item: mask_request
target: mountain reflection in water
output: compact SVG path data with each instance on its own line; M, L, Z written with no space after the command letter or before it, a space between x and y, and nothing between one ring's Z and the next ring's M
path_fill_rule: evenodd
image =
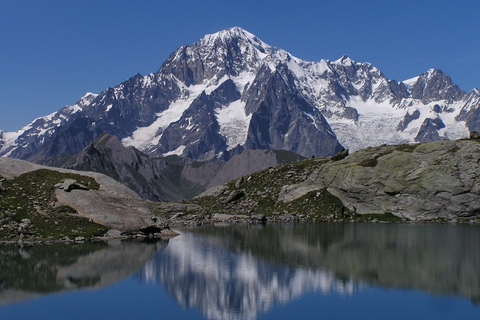
M211 226L181 231L181 235L168 241L152 242L131 242L40 245L34 246L0 246L0 319L45 319L62 318L81 319L96 318L101 314L108 318L131 318L156 319L161 315L172 318L218 319L290 318L303 312L305 318L321 314L326 318L355 318L361 310L365 319L384 319L386 314L395 313L396 319L437 318L478 319L480 306L480 226L459 225L359 224L324 223ZM424 302L434 296L441 296L441 305L459 306L450 315ZM332 317L322 313L329 308ZM286 310L292 310L292 314L282 314ZM63 292L55 296L49 293Z
M454 295L469 298L474 302L480 301L480 228L476 226L428 225L330 224L294 224L290 225L248 225L215 227L211 226L183 232L181 236L175 238L147 264L137 276L148 283L160 283L183 307L199 309L206 317L213 319L252 319L272 308L276 304L290 301L308 292L334 293L349 295L367 285L377 285L383 287L415 289L433 294Z
M277 302L287 302L309 291L320 291L325 293L336 292L348 294L353 292L354 288L353 283L340 281L328 272L300 267L290 267L279 264L274 264L254 256L249 252L235 252L215 241L210 238L201 238L186 231L182 236L170 241L169 245L153 260L147 263L141 275L144 280L151 283L159 281L170 294L183 306L189 308L199 308L208 318L219 319L253 319L258 314L267 311Z

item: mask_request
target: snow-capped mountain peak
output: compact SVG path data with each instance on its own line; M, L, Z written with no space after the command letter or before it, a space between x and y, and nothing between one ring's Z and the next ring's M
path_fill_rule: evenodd
M309 62L296 57L284 50L267 44L251 33L238 26L205 36L194 44L182 46L170 55L158 72L142 76L138 74L113 88L108 88L98 95L88 93L74 105L51 115L34 120L30 125L15 133L2 132L0 139L0 154L32 160L39 160L62 153L76 154L104 132L117 136L125 146L133 146L144 152L159 156L176 155L205 160L228 156L244 148L265 149L286 149L307 156L324 156L336 153L343 147L353 150L386 143L401 143L465 137L469 131L480 130L480 95L478 89L466 94L456 86L448 76L438 69L431 69L420 75L401 82L389 79L377 68L370 63L357 62L345 55L334 61L323 59L316 62Z
M350 66L356 63L354 61L346 55L343 55L342 57L334 61L333 64L337 64L341 65Z
M253 34L239 27L232 27L232 28L224 30L211 34L205 36L197 43L200 45L212 47L218 45L218 43L226 44L233 39L240 39L249 43L257 48L261 51L265 51L266 48L271 48L271 46L265 43Z

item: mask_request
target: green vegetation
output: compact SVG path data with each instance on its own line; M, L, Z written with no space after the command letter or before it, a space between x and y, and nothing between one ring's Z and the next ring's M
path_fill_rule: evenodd
M0 239L14 241L22 239L26 241L34 241L55 240L67 237L72 238L80 236L87 238L102 234L106 231L105 227L90 221L86 218L79 217L73 208L56 204L55 185L61 183L66 179L72 179L90 189L98 190L99 184L92 178L74 174L62 173L45 169L40 169L22 175L14 179L2 181L2 191L0 191Z
M412 153L416 149L419 144L404 144L402 145L398 145L396 148L397 151Z
M95 243L71 244L67 246L63 244L28 246L21 248L15 245L0 245L0 259L1 263L0 274L1 284L0 288L4 290L12 288L29 292L47 293L64 289L65 284L58 281L57 269L62 266L68 266L76 262L80 257L88 255L107 246L107 244L102 242ZM91 283L85 283L85 279L78 279L80 282L75 279L70 279L72 283L77 287L82 287L95 284L100 279L89 279ZM18 277L20 273L23 277Z
M377 162L378 157L375 157L375 158L364 160L358 164L361 166L364 167L375 167L377 165L378 161Z
M278 203L277 200L278 195L284 185L297 183L304 180L320 163L324 163L325 159L311 159L297 162L264 170L243 178L239 188L244 191L245 195L238 200L227 203L228 195L236 190L235 185L238 181L232 181L226 185L228 188L224 190L220 199L214 196L193 199L189 202L201 205L205 209L203 214L224 213L234 213L244 214L261 213L267 215L271 215L276 212L282 212L289 209L282 203Z
M356 215L343 205L340 199L328 192L326 188L311 191L300 197L290 202L277 201L283 186L292 185L305 181L316 169L330 161L326 159L308 159L264 170L231 182L227 184L225 189L219 194L193 199L188 202L202 206L200 211L191 210L187 214L196 214L211 215L215 214L246 215L261 214L282 220L282 216L293 216L297 219L309 221L387 221L393 222L402 220L391 214L362 216ZM240 195L236 200L228 201L230 197L236 193ZM376 162L376 158L370 161Z

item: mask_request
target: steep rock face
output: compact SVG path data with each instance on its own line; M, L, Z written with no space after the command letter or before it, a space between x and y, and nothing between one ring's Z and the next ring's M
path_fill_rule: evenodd
M11 132L1 132L0 139L1 155L6 155L15 158L28 158L33 154L40 153L45 155L37 158L45 159L52 155L47 151L39 151L39 149L50 149L43 146L51 140L51 136L56 136L57 132L64 129L64 127L74 120L77 116L84 108L92 103L98 95L96 94L88 93L75 104L64 108L56 112L44 117L37 118L30 124L15 133ZM81 123L81 131L86 125L86 123ZM62 147L56 145L57 149ZM56 150L52 153L55 154Z
M256 67L261 59L261 55L272 50L270 46L266 45L260 39L240 28L235 27L230 29L221 31L215 34L208 35L196 43L190 46L185 45L181 47L171 55L163 65L160 72L166 75L173 75L177 79L181 81L187 86L200 84L206 80L220 79L226 76L230 76L234 77L239 76L242 72Z
M278 65L274 72L267 67L263 67L246 93L246 112L252 114L246 144L247 148L258 149L287 149L303 155L328 156L336 153L342 149L325 119L319 111L306 101L302 94L294 89L295 75L284 65Z
M203 190L201 186L182 178L181 171L184 164L178 162L159 159L153 159L132 147L125 148L116 137L106 134L104 134L88 146L78 155L65 164L63 167L78 170L99 172L107 175L124 184L134 191L143 198L158 201L175 201L187 197L190 192L196 193L195 190Z
M457 121L465 121L466 125L470 131L470 132L475 131L480 132L480 91L477 89L473 89L469 94L464 97L463 102L462 100L463 105L459 114L456 118Z
M460 100L466 94L459 87L452 82L451 78L441 71L437 69L431 69L424 73L423 73L413 85L410 90L412 98L421 100L426 104L433 101L445 100L451 102Z
M432 118L427 118L422 124L416 137L415 136L415 141L418 142L427 142L431 141L444 140L445 138L442 139L439 135L438 131L441 129L445 128L445 125L440 118L430 119Z

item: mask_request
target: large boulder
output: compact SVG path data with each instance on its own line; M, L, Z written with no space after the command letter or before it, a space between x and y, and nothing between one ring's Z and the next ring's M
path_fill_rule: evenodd
M131 231L144 229L150 227L161 229L166 226L164 222L159 219L152 213L148 203L140 198L137 194L125 186L111 178L99 173L93 172L81 172L73 170L47 167L16 159L0 157L0 176L10 179L16 178L23 174L40 169L46 169L63 173L70 173L79 174L93 178L99 185L98 189L90 189L70 179L66 179L59 183L55 189L56 202L55 206L67 206L72 208L77 212L79 216L88 218L95 222L110 228L117 229L123 231Z
M288 202L299 198L312 191L326 188L332 194L339 198L346 207L357 214L384 213L388 212L400 217L416 220L426 220L439 218L450 219L480 215L480 168L478 164L480 157L480 143L474 140L459 140L455 141L440 141L416 145L384 146L369 148L356 152L342 160L335 162L327 162L314 171L307 180L297 184L284 186L278 197L279 201Z

